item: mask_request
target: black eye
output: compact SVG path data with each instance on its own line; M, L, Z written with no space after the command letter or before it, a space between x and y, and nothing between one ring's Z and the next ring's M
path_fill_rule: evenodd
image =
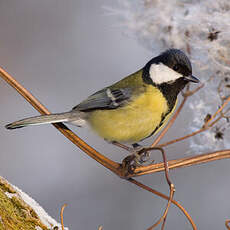
M173 70L177 71L181 68L180 67L179 65L175 65L173 68Z

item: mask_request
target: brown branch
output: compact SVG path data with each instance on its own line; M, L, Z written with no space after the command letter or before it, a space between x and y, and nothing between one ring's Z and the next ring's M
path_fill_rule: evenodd
M226 220L225 223L226 228L229 230L230 230L230 225L229 227L230 220Z
M148 191L158 196L167 200L171 199L170 198L163 194L147 186L136 180L132 178L129 178L128 181L147 191ZM188 212L184 209L182 205L181 205L177 202L174 200L172 200L172 203L178 207L183 213L187 218L192 226L194 230L197 230L197 228L191 217Z
M230 149L226 149L228 150L223 150L205 154L201 154L196 156L182 158L168 161L169 169L172 169L184 167L195 165L209 162L218 160L230 158ZM137 176L149 174L162 171L164 170L164 163L156 163L158 164L154 164L147 166L140 167L136 168L132 174L128 174L127 177L135 177Z
M222 111L230 101L230 95L225 101L223 104L216 112L205 124L206 127L218 114L222 112Z
M117 163L104 156L98 152L93 148L90 146L70 130L68 127L61 123L57 123L52 125L57 128L61 133L82 150L88 155L95 160L118 175L120 175L120 171L119 170L120 164ZM0 74L5 81L15 89L16 89L18 93L22 95L36 110L42 114L50 114L50 113L47 108L38 101L32 94L16 81L16 80L0 67Z
M64 210L67 205L68 204L64 204L61 209L60 215L61 219L61 224L62 230L66 230L64 228L64 220L63 216Z
M146 230L152 230L156 227L162 222L163 222L161 230L165 229L164 228L165 222L168 212L170 205L172 201L173 197L175 191L174 186L172 183L170 186L170 194L167 205L166 209L165 209L164 213L160 219L153 225Z
M196 135L205 131L209 129L215 125L213 124L215 124L223 117L225 116L221 116L219 117L209 125L207 126L205 126L200 129L196 131L191 133L179 138L171 140L171 141L166 142L159 145L157 146L161 148L175 143L182 141Z
M179 138L171 140L171 141L166 142L159 145L158 146L158 147L162 147L160 148L167 146L181 141L196 135L207 130L207 129L211 127L205 127L207 128L202 128L196 131L191 133Z
M184 93L183 94L184 97L188 97L194 95L196 93L205 86L205 83L201 83L198 87L192 90L189 90L189 89Z
M171 181L169 177L169 171L168 164L165 152L162 148L155 147L150 149L154 150L158 150L161 151L164 164L165 172L165 177L170 189L170 194L166 208L162 216L157 222L147 229L148 230L152 230L162 222L163 222L162 225L161 230L163 230L165 225L166 220L169 209L170 206L173 199L173 198L175 191L175 187L173 183Z

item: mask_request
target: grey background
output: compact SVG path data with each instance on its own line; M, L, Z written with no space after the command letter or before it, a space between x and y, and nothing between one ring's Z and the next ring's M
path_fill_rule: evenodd
M144 49L132 38L123 35L124 31L122 27L115 26L118 22L115 17L106 15L103 6L116 6L116 1L108 0L89 1L83 0L74 1L46 0L0 0L0 64L53 112L60 112L68 110L95 91L118 80L142 67L151 57L157 54ZM2 80L0 80L0 101L1 105L0 120L0 175L4 177L30 195L43 206L48 213L58 220L60 208L65 203L69 204L64 213L65 225L72 229L96 229L98 225L103 225L105 230L126 229L145 229L158 219L162 213L166 205L165 201L117 177L84 154L58 132L51 125L32 127L11 131L4 129L5 124L25 117L39 114L27 102ZM179 200L189 212L199 229L224 229L224 220L230 217L229 192L229 159L208 164L170 171L171 177L176 187L175 199ZM109 157L118 161L125 157L126 153L108 144L88 130L72 127L84 140ZM192 229L187 221L178 209L172 206L168 216L166 229ZM168 194L168 188L162 172L153 175L143 176L139 180L164 193ZM188 113L183 112L164 140L183 135ZM170 146L167 150L168 159L184 156L188 145L186 141L182 144ZM147 140L142 144L148 144L152 140ZM155 159L159 160L160 156L156 155Z

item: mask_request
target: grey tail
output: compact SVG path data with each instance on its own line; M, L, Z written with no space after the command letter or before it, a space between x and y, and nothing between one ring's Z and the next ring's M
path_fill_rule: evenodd
M32 125L36 125L52 123L67 122L69 122L74 121L76 124L77 126L78 121L78 119L80 124L82 120L79 115L81 114L77 113L74 113L71 111L72 112L60 113L56 114L44 115L33 117L28 118L17 121L14 122L6 125L6 129L15 129L24 127Z

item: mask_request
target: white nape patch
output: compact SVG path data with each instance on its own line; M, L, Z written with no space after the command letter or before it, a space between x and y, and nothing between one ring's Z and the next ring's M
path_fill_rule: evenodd
M152 64L149 71L150 77L155 84L159 84L168 82L173 81L183 76L183 75L175 71L162 63L158 63L160 64Z

